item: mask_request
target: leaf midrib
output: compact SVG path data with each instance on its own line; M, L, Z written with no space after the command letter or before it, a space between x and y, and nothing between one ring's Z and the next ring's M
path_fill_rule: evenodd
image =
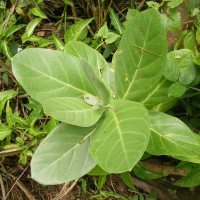
M63 85L73 89L77 91L83 93L81 94L89 93L90 93L90 92L83 90L82 90L78 88L73 86L74 85L67 84L67 83L55 78L44 73L34 68L32 68L28 67L28 65L25 66L28 68L29 68L29 69L34 71L37 72L37 73L42 75L46 77L62 84ZM22 64L24 63L18 62Z
M116 114L111 108L111 115L112 115L114 120L117 127L119 138L121 142L122 148L124 153L127 166L129 166L128 160L129 160L127 157L127 155L125 147L122 136L121 132L122 133L121 129L119 125L118 119Z
M136 71L133 77L131 82L128 87L125 93L124 94L123 98L124 100L126 99L128 95L130 90L131 90L133 83L134 85L135 79L140 68L141 63L145 54L142 54L138 63L137 68L139 69L136 69ZM145 48L147 37L149 33L150 24L152 23L153 16L152 16L148 26L147 33L144 39L143 47L141 48L145 49Z

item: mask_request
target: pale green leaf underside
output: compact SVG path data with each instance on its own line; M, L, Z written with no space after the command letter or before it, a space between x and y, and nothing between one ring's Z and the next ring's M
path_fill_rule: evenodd
M84 140L87 135L92 133L94 129L93 127L87 128L79 127L66 124L62 123L55 128L42 142L37 149L32 159L31 164L31 172L32 178L42 184L49 185L59 184L71 181L76 179L88 173L96 164L90 155L89 150L89 137Z
M154 9L149 9L138 14L129 24L129 25L125 31L120 42L119 49L114 56L113 63L116 67L116 84L119 98L126 99L137 101L140 101L145 98L146 95L154 84L161 78L164 67L165 66L167 50L166 41L166 36L165 29L160 16L159 12Z
M150 123L151 135L147 150L150 154L157 155L183 156L195 156L199 155L200 149L200 136L199 136L195 134L181 121L178 118L162 113L150 111L149 113L150 117Z
M148 143L149 137L149 119L147 111L142 105L138 103L125 100L114 100L111 106L105 114L105 119L99 126L95 132L91 139L91 148L90 150L93 157L99 166L104 170L110 173L119 173L131 170L141 157L146 149Z
M56 98L51 98L45 101L44 102L44 111L49 115L56 119L66 123L83 127L88 127L94 125L99 119L103 113L105 109L106 108L100 107L97 105L92 106L86 103L84 99L73 98L69 97L58 97Z
M100 72L101 69L108 65L107 61L104 58L98 51L94 49L82 42L78 41L69 41L65 46L64 51L77 57L81 58L86 59L88 63L97 73L100 76L101 73Z
M29 95L42 104L44 100L49 98L58 97L78 97L82 96L87 93L92 95L97 96L106 104L108 103L109 99L109 93L92 68L88 63L84 60L62 52L48 49L33 48L35 49L27 49L22 51L12 58L12 64L13 72L16 78Z

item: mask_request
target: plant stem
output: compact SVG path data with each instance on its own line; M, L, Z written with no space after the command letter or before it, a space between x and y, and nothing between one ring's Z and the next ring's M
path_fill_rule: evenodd
M13 75L12 71L8 65L0 58L0 66L4 69L10 74Z

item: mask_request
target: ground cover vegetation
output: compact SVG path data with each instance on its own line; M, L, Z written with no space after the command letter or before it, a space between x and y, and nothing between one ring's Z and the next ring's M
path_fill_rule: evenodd
M65 0L61 1L43 0L30 1L26 0L17 1L0 1L0 68L1 78L0 111L1 118L0 127L0 144L1 170L0 181L3 199L46 199L127 199L188 199L192 197L196 199L200 183L200 162L199 109L200 55L199 51L200 39L200 3L194 0L190 1L183 0L143 1L107 1L79 1ZM57 185L48 187L43 185Z

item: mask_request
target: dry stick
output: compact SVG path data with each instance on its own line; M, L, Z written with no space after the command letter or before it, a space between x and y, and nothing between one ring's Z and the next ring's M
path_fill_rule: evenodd
M34 196L31 195L31 194L27 189L21 182L22 181L18 181L16 184L24 193L27 197L29 200L36 200Z
M77 17L77 14L76 9L74 3L74 1L73 0L71 1L71 5L72 13L73 17Z
M19 180L28 168L30 166L28 165L24 170L21 175L17 178L15 182L11 188L8 192L6 196L6 200L8 197L8 196L15 186L16 185L21 189L28 198L30 200L36 200L25 187L26 186L21 185L23 184L19 182ZM13 175L9 174L9 176L12 176L10 177L15 178Z
M59 195L53 199L51 200L59 200L67 195L75 186L78 180L79 179L75 180L72 184L63 194Z
M109 10L109 7L110 9L112 2L113 4L113 0L111 0L106 11L105 12L104 17L100 25L100 27L103 25L106 20Z
M13 74L12 71L6 63L0 58L0 66L4 69L10 74L12 75Z
M14 148L16 149L12 149L3 151L0 152L0 157L12 156L20 153L22 149L20 148Z
M16 0L15 4L11 7L9 14L5 21L5 22L3 29L3 33L5 31L8 25L10 19L15 10L16 6L18 2L18 0Z
M69 184L68 182L64 184L58 196L62 195L63 193L66 189Z
M0 183L1 187L2 195L3 200L6 200L6 194L4 185L2 177L2 175L0 172Z
M151 171L155 173L161 173L165 174L166 173L170 175L185 176L186 174L185 170L181 168L176 168L175 166L169 165L165 165L161 163L146 160L144 161L140 161L143 165L146 168Z
M142 0L142 1L137 7L138 10L140 10L143 6L146 1L147 0Z

